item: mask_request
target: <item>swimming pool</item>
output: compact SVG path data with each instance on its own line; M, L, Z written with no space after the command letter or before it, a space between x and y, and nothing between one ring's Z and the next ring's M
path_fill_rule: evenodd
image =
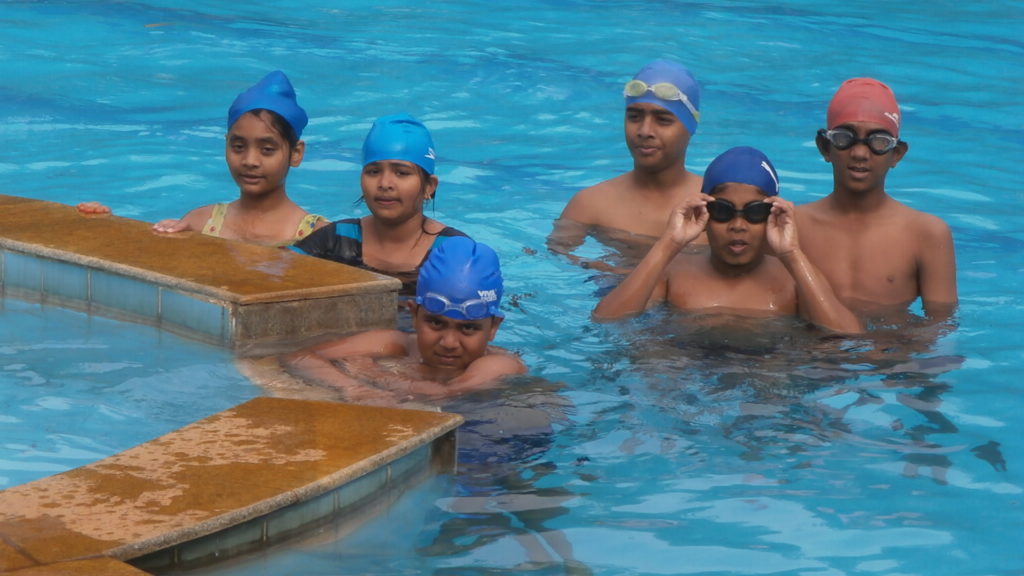
M286 69L311 117L306 161L289 177L289 192L300 204L333 218L357 214L359 145L374 116L404 110L421 118L435 135L441 184L434 216L492 245L503 258L510 302L498 343L523 352L533 378L519 384L560 383L558 394L525 394L518 401L567 416L511 449L485 445L504 466L485 461L413 490L393 511L346 538L299 546L222 569L221 573L278 574L300 565L305 573L548 573L589 570L596 574L989 574L1021 571L1022 506L1020 389L1022 229L1019 159L1024 149L1018 81L1024 74L1020 3L939 4L812 3L571 1L500 4L448 1L416 6L385 2L290 2L286 14L275 3L208 3L188 10L153 1L123 4L7 2L0 18L0 68L5 76L3 136L13 144L0 162L9 193L74 204L86 198L105 200L121 215L154 221L235 194L220 152L225 112L231 98L270 68ZM801 204L825 194L831 176L812 145L829 97L842 79L863 74L889 82L901 101L910 153L888 179L895 197L946 219L957 242L961 304L955 329L937 333L924 325L880 330L865 339L821 342L788 324L701 330L661 312L619 326L589 323L597 286L590 274L543 250L551 223L574 191L630 167L621 135L621 84L655 56L685 61L703 84L701 125L687 162L697 172L727 147L750 143L766 151L780 172L783 195ZM152 355L168 357L167 371L180 369L192 344L150 334ZM41 327L3 322L0 347L18 341L45 347ZM230 359L212 350L210 381L234 378ZM103 320L59 320L54 324L77 339ZM162 411L163 391L134 402L124 412ZM226 402L252 392L244 380L211 395ZM146 439L115 435L95 455ZM2 359L5 375L24 363L22 351ZM600 258L605 248L591 241L583 253ZM15 378L2 386L26 394L25 382ZM93 402L88 390L61 402ZM88 365L71 359L59 372ZM487 398L474 409L498 410ZM162 365L149 357L137 369ZM123 393L116 379L108 395Z

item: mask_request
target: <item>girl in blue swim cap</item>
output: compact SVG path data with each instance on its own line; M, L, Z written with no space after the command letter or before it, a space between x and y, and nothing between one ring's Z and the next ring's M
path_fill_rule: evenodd
M180 219L168 219L155 223L152 229L160 234L196 230L208 235L266 245L285 246L305 237L329 222L324 218L307 212L288 197L284 183L291 167L299 166L304 156L305 144L300 138L308 120L306 113L297 103L293 87L284 73L275 70L238 96L229 108L225 146L225 158L232 176L239 188L239 198L229 203L211 204L194 209Z
M449 238L467 235L426 216L423 210L424 203L434 199L438 184L435 168L435 153L431 136L424 125L406 113L377 118L367 135L362 148L361 198L371 213L367 216L339 220L317 231L295 245L295 249L311 255L391 275L403 281L402 295L414 294L418 269L433 248Z
M207 235L272 246L287 246L329 223L324 217L310 214L290 199L285 189L285 181L290 169L299 165L304 157L305 144L300 138L308 120L305 111L298 105L293 87L283 72L275 70L237 96L228 111L225 157L229 170L239 189L239 198L229 203L208 204L192 210L179 219L165 219L154 224L152 230L157 233L175 233L195 230ZM83 214L110 214L110 208L95 202L84 202L77 207Z

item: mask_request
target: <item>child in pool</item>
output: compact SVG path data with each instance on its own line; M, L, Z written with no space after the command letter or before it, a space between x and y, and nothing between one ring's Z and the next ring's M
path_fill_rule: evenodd
M654 303L666 301L680 308L692 310L725 309L758 315L799 314L818 326L840 332L861 332L861 323L837 298L823 275L811 264L800 248L792 203L778 197L778 176L765 154L751 147L736 147L725 152L712 161L704 175L701 196L684 201L670 216L667 229L640 263L621 284L600 301L594 312L595 319L611 319L638 313ZM709 243L708 253L680 253L682 249L706 231Z
M306 113L297 103L293 87L283 72L275 70L237 97L229 109L225 151L226 161L233 178L239 187L239 198L229 203L212 204L193 209L180 219L163 219L152 226L155 233L174 233L195 230L207 235L273 246L286 246L308 236L315 230L326 225L328 221L322 217L308 213L289 198L284 186L290 168L299 166L304 156L305 144L300 138L308 119ZM102 214L110 212L109 208L93 201L77 206L82 214Z
M667 60L654 60L642 68L624 88L625 107L624 126L626 143L633 158L633 170L586 188L575 194L556 221L548 242L549 248L559 253L570 253L583 243L585 236L595 229L600 229L631 245L642 245L645 249L665 230L667 213L686 199L698 197L701 186L701 177L687 170L685 166L687 148L700 123L700 87L692 73L682 64Z
M825 198L798 207L796 214L803 237L803 246L810 260L820 269L846 304L862 312L881 313L903 310L920 297L926 317L944 321L954 313L958 301L954 242L949 226L937 217L907 206L889 195L885 188L886 176L905 156L910 146L900 138L900 110L892 90L883 83L871 78L853 78L841 84L828 106L826 129L819 130L816 140L818 151L832 167L833 189Z
M371 330L294 353L284 359L285 368L302 377L343 390L348 401L393 406L408 401L434 401L494 386L504 377L524 373L527 369L518 356L490 345L504 317L499 308L503 284L498 258L493 249L460 235L434 247L419 270L416 297L406 303L412 315L414 333L392 330Z
M405 113L377 118L365 139L362 150L361 194L371 214L360 218L342 219L322 228L294 245L294 249L310 255L391 275L403 281L403 295L413 295L419 266L424 262L431 250L450 238L465 236L462 232L427 217L423 210L424 203L435 198L438 184L435 168L435 154L431 136L423 124Z

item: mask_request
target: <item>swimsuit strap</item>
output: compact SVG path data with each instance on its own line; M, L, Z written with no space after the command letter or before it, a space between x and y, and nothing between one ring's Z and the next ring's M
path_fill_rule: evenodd
M322 216L315 214L307 214L302 220L295 232L293 241L298 241L308 236L321 222L330 223L328 219Z
M219 203L213 205L213 210L208 220L205 224L202 230L203 234L216 237L220 237L222 227L227 212L228 204L226 203Z

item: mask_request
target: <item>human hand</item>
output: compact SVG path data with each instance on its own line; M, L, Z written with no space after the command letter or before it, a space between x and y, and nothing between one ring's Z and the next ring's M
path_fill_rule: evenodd
M676 247L681 248L698 238L705 229L709 219L709 215L706 206L708 202L714 199L710 196L703 194L695 198L689 198L673 210L670 215L664 236L670 240Z
M793 203L780 197L776 196L764 199L773 205L767 223L766 234L769 245L776 256L780 258L800 248L795 217L795 207Z
M185 219L165 219L153 224L152 231L163 234L168 234L188 231L193 230L191 226Z
M111 210L108 206L96 201L88 201L77 204L77 208L78 212L84 215L97 216L111 214Z

